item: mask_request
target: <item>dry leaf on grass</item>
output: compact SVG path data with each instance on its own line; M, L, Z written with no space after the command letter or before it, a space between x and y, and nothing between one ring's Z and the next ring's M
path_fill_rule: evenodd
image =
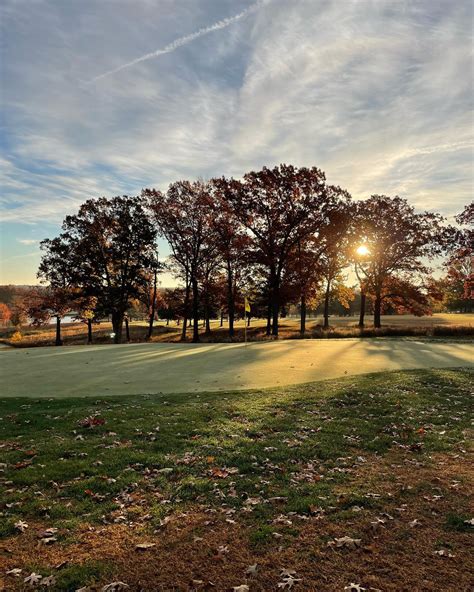
M279 588L283 590L292 588L294 584L302 581L302 578L296 578L296 570L286 569L282 569L280 573L280 577L283 580L277 584L277 588Z
M21 520L18 520L14 525L15 528L21 532L23 532L28 528L28 524L25 522Z
M328 542L328 546L335 546L339 548L346 547L352 549L359 547L361 543L361 539L355 539L348 536L343 536L345 537L336 538L332 541Z
M146 550L155 546L157 545L154 543L145 542L143 543L138 543L135 547L136 550Z
M445 549L441 549L439 550L435 551L432 553L443 557L454 558L455 556L455 555L450 553L450 552Z
M101 592L120 592L129 588L128 584L125 583L120 581L116 581L106 585L101 588Z
M33 571L30 575L23 579L24 583L28 584L33 587L35 587L40 583L42 579L41 575L34 572Z

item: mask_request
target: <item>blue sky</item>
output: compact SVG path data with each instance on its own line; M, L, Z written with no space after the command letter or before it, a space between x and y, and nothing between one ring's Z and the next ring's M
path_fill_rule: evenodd
M470 0L88 0L3 0L0 7L1 39L0 151L1 283L34 283L39 257L38 240L56 235L64 215L74 212L85 199L102 195L137 194L145 185L165 188L171 180L222 175L241 176L246 170L287 161L299 166L315 165L325 170L329 181L347 188L356 199L379 193L405 196L418 208L437 210L450 217L472 200L473 173L472 98L472 4Z

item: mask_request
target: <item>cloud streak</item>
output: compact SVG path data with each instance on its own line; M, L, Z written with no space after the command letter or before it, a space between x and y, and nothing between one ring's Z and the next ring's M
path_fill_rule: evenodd
M123 64L117 67L92 78L85 83L91 84L107 77L145 61L171 53L177 49L188 44L197 39L216 31L226 28L256 11L264 5L269 3L272 0L260 0L234 16L225 18L213 24L198 30L190 34L176 39L163 48L143 55L129 62Z

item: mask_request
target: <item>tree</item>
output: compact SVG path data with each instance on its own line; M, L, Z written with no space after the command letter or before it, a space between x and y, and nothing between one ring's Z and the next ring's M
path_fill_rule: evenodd
M291 253L298 243L317 230L318 226L326 221L332 200L327 190L324 173L316 168L298 168L283 164L272 169L264 167L261 171L245 173L242 181L222 178L214 181L231 208L234 215L252 236L251 249L254 263L266 267L270 308L272 320L271 334L278 337L278 319L280 307L280 290L283 273Z
M216 201L212 223L216 234L218 250L226 276L227 309L230 338L234 337L234 327L236 300L238 285L244 270L249 266L249 254L250 238L245 232L239 220L234 216L229 204L220 190L220 182L214 181L212 185L213 189L213 196Z
M447 260L448 276L453 287L457 283L461 283L463 287L463 292L460 296L460 300L470 301L474 300L474 201L464 208L463 212L456 217L457 223L463 227L457 231L455 235L454 248ZM471 302L469 307L472 308Z
M0 302L0 324L3 325L7 325L11 318L12 314L12 312L8 305L2 302Z
M143 195L147 200L159 233L168 241L172 251L172 260L178 266L179 272L185 281L186 290L185 303L185 310L187 315L190 288L192 290L193 342L199 342L199 285L206 262L210 262L216 257L217 247L212 221L214 205L210 193L210 188L208 184L201 181L192 182L186 181L180 181L170 185L165 194L155 189L147 189L143 191ZM183 324L183 338L185 337L186 323L186 317Z
M348 257L350 249L350 229L352 222L353 207L350 202L350 195L337 188L329 188L335 192L337 201L329 215L329 222L322 230L319 237L319 267L321 276L325 283L323 323L324 330L329 328L329 307L331 297L339 294L340 298L345 298L344 287L344 280L342 276L342 271L348 264Z
M33 287L25 294L21 304L22 311L25 318L29 320L31 325L38 327L48 324L52 315L51 310L48 304L48 293L46 287Z
M87 344L92 344L92 323L97 317L97 297L93 296L78 296L75 300L75 304L76 318L87 324L88 335Z
M48 311L48 314L56 317L56 334L55 345L60 346L63 344L61 336L61 320L66 313L71 312L75 289L71 282L72 278L67 261L67 251L60 239L57 238L50 241L42 241L40 246L43 251L42 259L39 267L38 276L41 280L49 282L49 288L44 291L43 298L40 304L40 308L36 310L37 315L41 308ZM28 316L34 317L34 313Z
M147 276L140 290L138 298L141 304L145 307L148 318L147 340L151 340L153 333L153 326L157 310L162 305L162 296L158 289L158 276L159 272L164 270L166 266L158 261L158 254L156 254L154 265L154 267L151 274Z
M428 212L416 213L406 200L397 196L392 198L384 195L373 195L368 199L357 203L355 214L355 230L353 236L353 250L363 243L368 254L357 263L363 287L374 294L374 327L381 328L381 313L384 287L388 281L403 278L405 282L416 278L431 271L425 261L445 253L451 234L448 228L442 226L443 219L440 215ZM400 289L407 284L399 283Z
M176 320L179 325L180 318L184 318L185 314L185 289L179 287L174 288L169 288L164 290L161 294L160 306L157 311L160 318L166 319L168 325L170 320Z
M121 342L124 317L132 299L137 297L146 276L153 272L156 260L155 255L156 230L151 222L139 197L118 196L110 199L104 198L86 201L75 216L67 216L62 226L63 232L55 239L42 241L42 248L45 252L40 268L40 274L53 284L64 276L68 284L79 289L82 296L93 296L97 298L99 307L107 314L111 314L115 343Z
M74 305L74 292L72 288L66 287L64 288L49 286L44 295L42 306L47 310L48 310L50 315L56 317L56 331L55 346L62 346L63 342L61 336L61 320L67 313L71 312Z
M320 254L320 246L315 236L311 236L298 242L290 255L282 280L282 286L281 293L283 293L288 303L299 304L300 316L300 334L304 335L306 331L306 323L307 307L316 299L322 278L321 277L321 270L319 262ZM270 314L268 314L267 321L267 333L269 333L270 323Z

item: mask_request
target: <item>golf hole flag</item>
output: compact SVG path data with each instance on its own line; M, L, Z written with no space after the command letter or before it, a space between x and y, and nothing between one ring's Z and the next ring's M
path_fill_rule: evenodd
M244 300L245 313L246 312L250 313L251 311L250 303L246 296Z

